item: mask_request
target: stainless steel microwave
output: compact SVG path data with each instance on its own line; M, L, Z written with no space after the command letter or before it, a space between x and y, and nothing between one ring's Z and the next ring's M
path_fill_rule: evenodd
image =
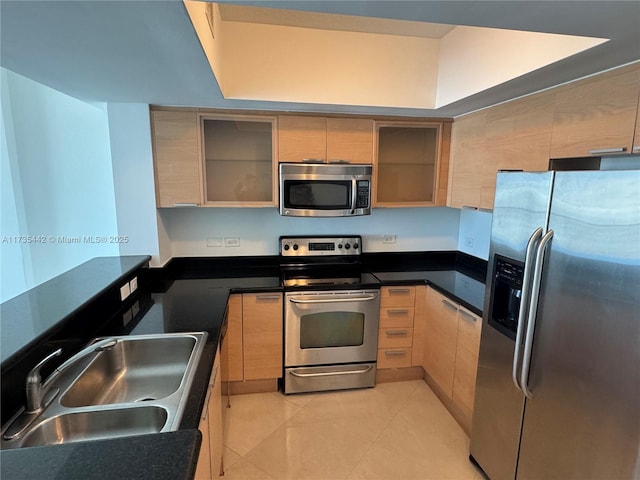
M280 214L285 216L324 217L334 217L367 215L371 214L371 185L372 165L333 164L279 163L279 206Z

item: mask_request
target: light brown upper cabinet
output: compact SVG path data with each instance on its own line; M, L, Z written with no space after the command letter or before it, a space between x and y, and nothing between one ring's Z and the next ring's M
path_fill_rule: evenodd
M151 116L152 136L156 187L156 201L158 207L195 206L202 204L202 198L201 165L199 151L199 130L198 115L196 110L183 110L177 111L151 110Z
M356 118L333 118L305 116L287 116L278 116L278 162L306 162L373 164L373 120Z
M640 65L636 64L629 67L619 69L557 88L553 122L553 129L550 153L550 158L582 157L592 155L602 155L632 152L640 89Z
M259 116L213 115L204 113L199 116L201 125L203 161L205 205L210 206L234 207L238 206L257 207L272 207L276 205L277 199L275 152L275 117Z
M411 207L444 205L446 201L446 190L448 171L448 156L450 124L434 123L387 122L376 122L376 158L374 172L374 199L373 206L390 207Z
M551 134L554 104L554 95L552 91L506 103L462 118L453 124L453 167L450 206L455 207L469 206L489 209L493 208L496 175L499 170L512 170L543 171L548 169Z

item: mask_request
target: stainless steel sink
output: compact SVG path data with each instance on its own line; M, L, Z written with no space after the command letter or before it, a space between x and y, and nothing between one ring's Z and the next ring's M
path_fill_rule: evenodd
M33 426L22 442L23 447L102 439L160 432L165 425L168 417L167 411L163 408L158 406L143 406L130 408L88 411L64 414L49 418Z
M60 402L64 407L75 407L156 400L164 398L178 390L187 369L191 353L196 343L196 338L192 336L172 336L130 341L125 340L103 346L94 359L71 386L62 396Z
M164 334L114 337L97 339L57 368L42 386L43 410L32 413L21 411L2 428L1 449L119 437L147 433L170 431L178 429L197 367L206 341L206 332Z

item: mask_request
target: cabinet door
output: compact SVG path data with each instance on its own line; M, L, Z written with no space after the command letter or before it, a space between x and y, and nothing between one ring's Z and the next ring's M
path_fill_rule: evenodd
M450 206L460 208L464 206L480 207L482 183L481 178L485 159L486 129L487 112L485 110L480 112L462 117L454 122L452 129L452 144L451 148L452 156L451 169Z
M415 296L414 323L413 321L414 329L411 365L414 366L424 366L424 354L425 340L427 325L427 308L426 304L427 300L427 291L428 287L424 285L415 286Z
M439 160L441 144L441 124L419 124L377 123L377 145L376 166L374 170L375 184L375 197L374 206L402 207L413 206L431 206L436 204Z
M207 115L200 115L202 129L205 185L205 201L208 206L244 206L251 207L272 206L276 205L275 184L276 175L275 152L275 117L224 115Z
M566 85L558 89L554 113L550 158L579 157L612 153L631 152L634 133L640 83L640 66L635 65Z
M430 288L427 295L427 330L425 334L425 370L444 393L448 396L452 396L458 327L457 313L458 309L456 304L434 290Z
M202 184L201 180L198 133L199 126L196 111L170 111L152 110L151 116L156 188L156 199L158 207L172 207L186 204L197 205L202 204Z
M549 166L549 155L555 96L554 92L547 92L499 105L489 110L486 119L486 136L484 156L480 179L480 208L493 209L497 171L504 170L547 171Z
M342 161L346 163L363 164L373 164L373 152L374 124L373 120L365 119L327 118L327 127L326 156L328 163Z
M301 162L306 159L322 161L326 161L326 136L327 122L326 118L320 117L288 116L278 116L278 151L277 158L279 162Z
M220 352L218 351L216 355L212 377L211 393L208 408L210 463L210 475L212 479L223 474L223 411L221 389L222 381L220 371Z
M454 378L452 400L470 421L473 409L478 359L481 324L481 318L461 307L458 309L458 329Z
M222 378L223 381L241 381L244 379L243 348L243 316L242 295L237 294L230 295L227 306L227 331L224 339L222 354L224 358L223 364L224 366Z
M201 431L202 439L194 480L207 480L211 479L211 461L210 454L211 450L210 445L209 422L208 416L209 414L209 402L207 401L203 407L203 411L198 428ZM208 385L208 392L211 392L212 385ZM210 393L208 393L207 400L209 397Z
M282 377L283 361L282 353L283 347L283 308L282 293L271 293L267 294L242 294L243 324L244 368L244 380L270 379Z

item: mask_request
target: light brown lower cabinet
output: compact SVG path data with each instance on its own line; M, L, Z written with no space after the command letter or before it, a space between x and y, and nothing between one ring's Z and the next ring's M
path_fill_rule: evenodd
M481 327L482 323L481 318L455 302L431 288L428 288L426 306L426 326L424 334L423 368L440 391L453 406L454 414L468 431L473 409Z
M223 442L222 399L221 390L222 378L220 364L220 350L218 349L215 359L208 387L208 391L199 426L199 429L202 435L202 442L195 475L195 480L204 480L216 478L223 474Z
M416 286L403 287L381 287L381 300L378 345L377 368L381 369L390 368L402 368L411 366L412 356L415 292Z
M227 307L227 314L228 324L223 349L226 366L222 381L241 381L275 379L282 376L283 352L283 303L282 294L278 292L271 293L251 293L230 295Z
M458 308L458 328L456 354L452 399L454 403L469 420L471 419L474 401L480 337L480 333L482 322L481 318L462 307Z

